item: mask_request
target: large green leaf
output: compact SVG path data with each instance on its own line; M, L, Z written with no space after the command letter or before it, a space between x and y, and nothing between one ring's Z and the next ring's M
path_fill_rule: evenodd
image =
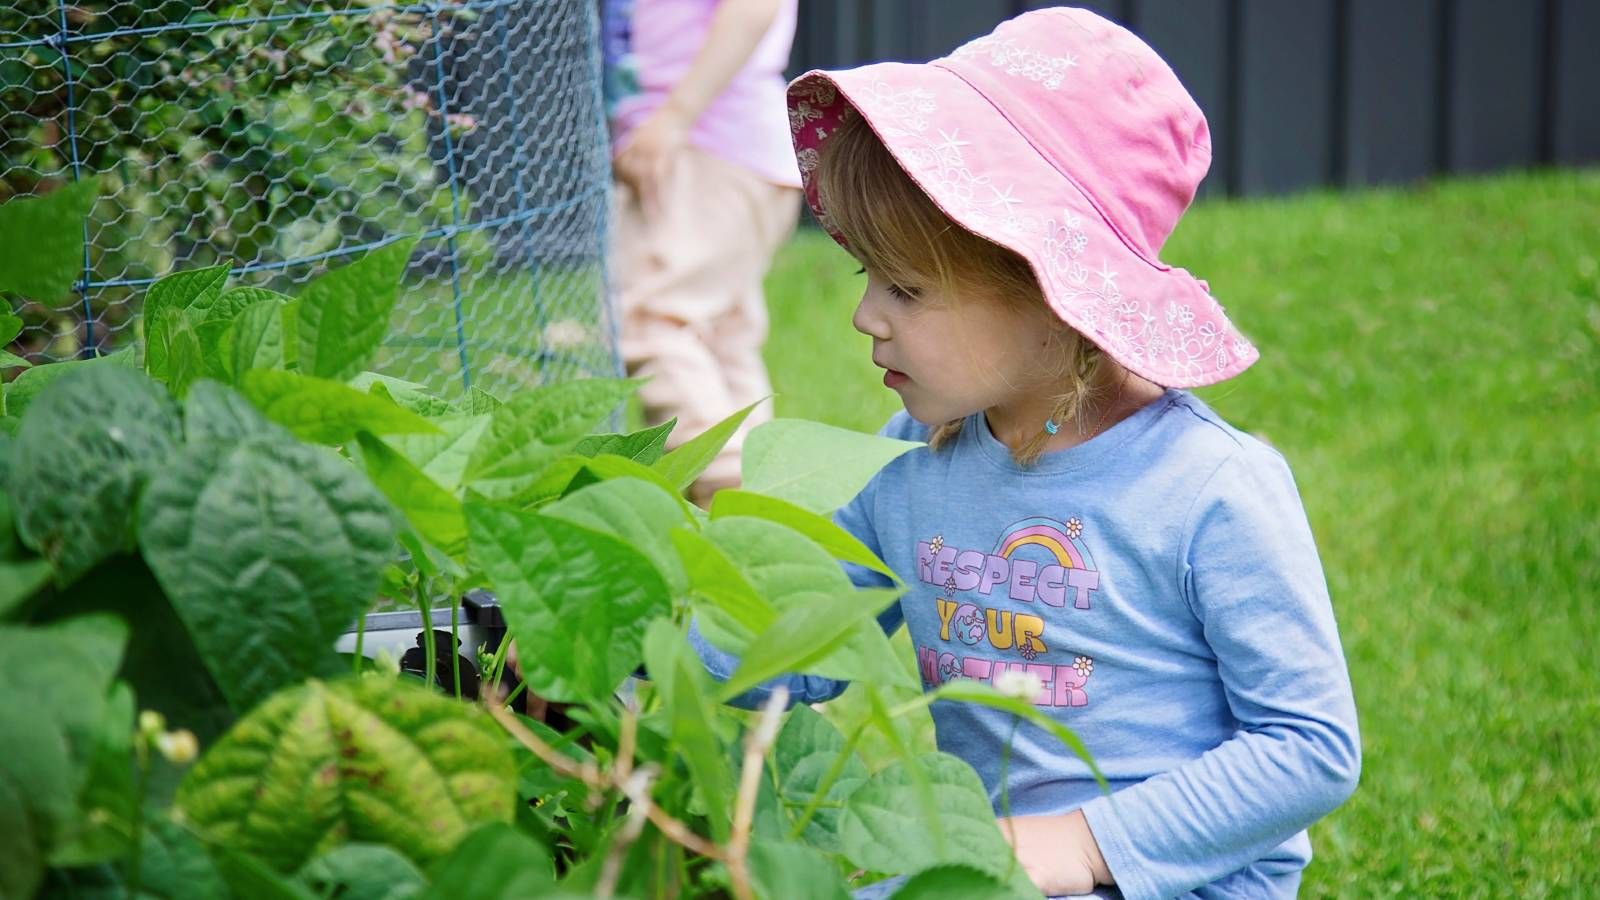
M994 875L966 865L945 864L918 872L897 889L893 895L893 900L945 900L956 896L965 900L1016 900L1020 897L1038 898L1038 890L1021 892L1015 884L1010 885Z
M145 337L145 369L154 377L166 382L176 354L185 354L184 365L191 366L198 361L198 341L193 326L202 320L220 295L232 268L227 264L207 268L177 272L164 277L153 284L146 293L142 309Z
M789 527L766 519L728 515L708 522L702 533L722 550L758 593L785 618L785 627L804 627L811 638L831 640L832 627L821 622L807 622L806 605L822 603L834 614L847 616L854 622L835 652L805 661L814 673L847 680L867 679L886 687L921 689L907 668L895 663L895 653L879 625L861 614L860 606L871 604L876 611L884 607L883 599L899 591L857 591L837 561L812 539ZM774 640L778 640L777 624L768 626ZM732 652L743 653L745 648L724 646ZM708 632L707 638L734 637L730 634L714 636ZM793 655L794 645L783 651L786 656ZM819 594L833 599L823 601Z
M243 396L233 389L215 381L203 380L194 386L184 403L184 432L186 441L191 444L210 442L235 443L251 437L273 438L287 443L294 441L288 430L268 420Z
M634 478L617 478L599 482L576 491L542 509L543 514L616 537L641 552L653 563L675 597L684 595L687 590L687 578L670 536L673 529L690 523L676 498L656 485Z
M429 478L398 452L372 435L362 431L358 438L363 463L371 480L402 513L421 536L452 557L459 557L466 551L467 531L461 500Z
M104 706L104 717L97 727L78 807L86 813L51 854L50 864L55 867L81 866L123 857L132 847L126 830L134 820L138 801L131 762L134 758L135 698L127 682L118 681L107 694Z
M778 615L776 608L761 596L723 551L700 533L686 528L676 528L669 535L683 565L702 631L713 644L731 652L741 652L750 639L771 625Z
M150 286L145 296L143 311L147 317L157 310L170 308L195 311L197 320L207 318L223 292L227 280L231 272L231 266L225 264L211 267L176 272L163 277Z
M655 462L653 467L680 491L689 487L715 458L759 402L759 401L734 413L704 432L685 442Z
M52 568L48 560L40 559L29 559L18 561L0 561L0 619L4 618L39 591L50 579ZM7 507L3 512L9 516L10 511Z
M209 318L193 326L201 356L201 371L205 377L220 381L231 382L230 368L232 351L233 323L232 319Z
M371 676L325 684L315 680L272 696L209 749L184 780L176 800L187 820L207 838L256 856L279 872L293 873L315 857L350 841L387 844L424 868L447 854L478 824L511 820L515 798L515 765L502 733L481 711L402 680Z
M932 791L937 813L930 819L918 797L907 762L897 762L878 772L850 795L839 822L841 850L850 861L870 871L894 874L914 872L943 864L964 864L994 875L1014 878L1011 849L1000 832L983 785L972 768L958 758L936 752L918 759Z
M437 434L405 434L385 436L384 441L399 452L427 476L449 492L457 492L463 483L471 456L477 444L489 430L490 415L461 415L429 419L438 430Z
M875 616L898 598L898 590L851 590L841 594L820 593L795 595L790 605L767 630L752 639L738 668L722 690L723 699L731 699L774 676L794 672L813 672L852 679L870 676L888 670L879 659L870 659L860 648L849 643L853 637L869 635L873 629L886 646L888 641L876 627Z
M413 863L393 848L377 844L353 843L337 847L307 863L298 874L298 879L325 897L337 897L341 900L403 900L419 896L427 886L426 879Z
M850 580L836 560L815 542L791 528L766 519L741 516L728 516L711 520L703 529L703 534L727 556L758 593L779 609L784 608L792 596L819 592L832 593L842 592L852 586Z
M391 560L395 546L393 509L359 471L330 451L259 435L235 443L209 442L188 446L149 483L139 507L139 542L145 558L194 638L205 663L235 708L244 710L278 688L324 668L334 640L373 600L383 566Z
M223 369L235 380L252 369L282 369L288 361L288 345L294 333L288 324L293 320L295 306L275 298L267 298L256 302L240 311L231 321L231 326L216 346Z
M309 442L335 445L350 441L360 430L378 434L435 434L439 431L431 422L385 398L363 392L342 383L279 370L259 369L242 373L239 379L240 391L270 419L283 425L301 439Z
M6 386L6 414L11 417L21 417L34 399L51 383L74 372L92 368L137 368L137 357L130 349L85 360L66 361L33 367L24 371L14 380Z
M703 796L713 839L720 844L729 839L735 784L727 753L718 736L710 681L704 666L677 627L669 619L661 618L651 623L645 639L644 652L646 667L666 710L672 741L687 763L695 787Z
M350 386L362 392L386 396L397 404L419 415L430 417L461 415L462 410L453 403L430 394L423 385L397 378L372 372L363 372L348 381Z
M132 547L133 507L140 490L151 473L168 464L175 451L179 429L176 408L166 391L141 373L114 366L83 366L48 386L24 415L11 452L9 486L21 539L55 564L61 581L69 581L109 555Z
M845 739L829 721L809 707L798 704L790 714L775 743L772 761L786 829L798 824L808 808L815 806L800 835L808 844L830 852L839 852L838 824L845 802L853 791L868 780L869 774L864 764L846 744ZM816 795L831 776L832 781L824 797L818 800Z
M49 853L76 823L79 799L105 718L107 693L120 660L127 633L126 625L108 616L84 616L45 628L0 626L0 824L6 828L0 847L0 896L32 897Z
M489 823L476 829L447 857L434 864L429 873L433 887L424 895L429 900L519 900L523 898L546 897L553 891L554 875L553 864L549 850L522 831L503 823Z
M164 816L149 823L143 836L141 853L140 894L170 900L208 900L229 895L228 886L203 844L181 826Z
M586 437L574 447L573 452L582 456L593 457L607 454L627 458L648 466L662 458L665 442L677 422L675 418L655 427L627 434L603 434Z
M896 574L858 539L826 517L782 500L741 490L722 490L715 495L710 512L713 519L731 516L752 516L780 523L807 536L836 558L876 570L898 581Z
M212 842L208 846L213 862L233 896L255 900L317 900L317 896L292 876L280 873L258 858L233 847Z
M469 392L467 411L473 414L492 414L505 404L492 394L484 390L479 386L474 385Z
M742 482L745 490L782 499L816 513L828 514L848 503L889 461L923 444L870 435L805 420L775 419L754 429L745 442L742 454Z
M586 379L541 387L518 396L494 412L488 433L476 444L465 476L472 489L490 499L513 500L525 492L536 482L540 472L556 458L573 447L625 399L635 383L611 379Z
M849 900L850 895L838 870L830 858L809 847L795 844L756 840L749 847L748 862L758 897L788 900Z
M85 614L112 614L137 625L131 632L117 677L132 687L140 708L162 712L170 726L190 729L203 745L219 736L237 719L200 655L193 637L140 554L123 554L97 565L67 589L51 593L49 602L32 610L35 618L62 621ZM168 796L176 787L176 774L170 767L156 766L152 773L149 797Z
M186 394L190 384L205 373L205 365L202 344L188 313L180 308L168 306L146 316L148 335L146 369L154 376L166 383L171 393L180 398ZM155 363L159 359L159 368Z
M300 291L298 317L298 359L301 372L342 382L362 371L387 334L401 279L416 240L407 239L370 251L359 260L321 275Z
M669 611L669 589L646 556L616 538L551 517L469 502L467 512L471 558L488 576L519 649L519 663L530 690L547 699L558 701L605 700L641 660L641 645L648 620Z
M5 265L0 267L0 291L14 292L39 301L52 302L67 294L84 271L85 221L98 198L99 186L95 179L86 179L63 187L43 197L15 198L0 205L0 247L7 248Z
M13 342L22 329L24 323L20 318L9 313L0 313L0 348L8 346ZM0 368L31 367L32 363L7 351L0 350Z
M292 303L292 298L270 290L254 286L239 286L224 291L204 312L204 321L230 321L237 317L244 309L264 301L273 300L280 304Z

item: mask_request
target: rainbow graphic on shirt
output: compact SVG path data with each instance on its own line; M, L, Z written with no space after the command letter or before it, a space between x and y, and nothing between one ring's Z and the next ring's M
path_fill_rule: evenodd
M1012 525L1009 531L998 543L993 553L1008 560L1021 548L1032 545L1040 546L1051 553L1062 568L1094 569L1091 556L1079 537L1074 537L1070 532L1076 532L1081 535L1081 523L1074 517L1066 523L1043 517L1033 517Z

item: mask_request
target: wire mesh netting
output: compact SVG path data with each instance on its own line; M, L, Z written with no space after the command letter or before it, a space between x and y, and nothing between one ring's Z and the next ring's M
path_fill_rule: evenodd
M144 287L170 271L229 262L236 281L294 293L296 286L367 251L411 236L420 237L377 369L451 395L477 385L491 390L618 371L603 266L609 173L594 0L463 0L409 4L343 0L0 0L0 201L96 176L102 195L86 226L87 251L77 297L32 299L19 311L27 325L17 345L35 360L77 358L130 344Z

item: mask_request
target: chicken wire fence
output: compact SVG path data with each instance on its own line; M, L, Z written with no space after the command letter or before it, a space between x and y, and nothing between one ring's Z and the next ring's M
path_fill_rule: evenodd
M102 196L85 226L86 254L76 297L28 299L18 311L26 323L18 348L39 362L101 354L131 343L143 288L171 271L229 262L236 282L293 293L298 285L387 243L419 236L377 369L445 393L500 389L618 371L613 323L605 297L604 252L609 173L595 0L457 0L412 4L348 0L0 0L0 198L47 192L74 180L97 178Z

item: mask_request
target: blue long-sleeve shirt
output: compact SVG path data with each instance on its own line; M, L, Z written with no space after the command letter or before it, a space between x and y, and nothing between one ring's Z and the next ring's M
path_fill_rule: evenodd
M1357 784L1360 756L1355 705L1320 562L1290 471L1277 451L1229 425L1195 396L1175 389L1090 441L1019 468L979 414L969 418L953 444L910 451L886 467L835 519L899 573L910 589L880 620L887 631L906 624L927 689L956 677L990 681L1008 671L1034 675L1040 684L1033 703L1078 733L1113 788L1103 795L1086 764L1033 725L1016 729L1009 764L1009 814L1061 814L1081 807L1124 897L1293 897L1311 853L1305 828L1343 802ZM939 747L974 766L999 810L1001 752L1014 727L1011 715L974 705L939 702L932 709ZM846 685L825 678L792 675L781 681L800 702L835 697ZM928 430L902 412L883 429L891 437L924 441ZM726 679L738 661L701 640L696 642L712 673ZM886 585L883 575L851 565L851 577L864 587ZM743 698L758 703L776 681Z

